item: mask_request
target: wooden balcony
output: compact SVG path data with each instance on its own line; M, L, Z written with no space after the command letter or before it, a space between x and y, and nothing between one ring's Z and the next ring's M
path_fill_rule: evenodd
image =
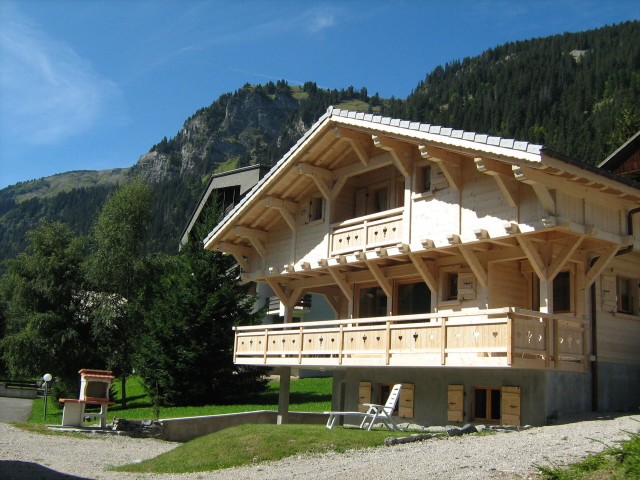
M356 251L400 243L402 239L402 219L404 208L397 208L337 223L331 225L331 236L330 241L331 248L330 255L344 254Z
M442 313L268 325L235 327L234 363L245 365L320 367L375 366L492 367L536 369L552 369L581 372L587 369L586 331L584 323L574 318L506 307L498 309L470 312Z

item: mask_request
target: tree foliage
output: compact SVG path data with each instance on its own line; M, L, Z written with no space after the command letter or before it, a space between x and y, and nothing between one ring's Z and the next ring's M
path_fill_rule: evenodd
M248 287L238 282L239 269L230 258L220 253L203 250L201 242L192 239L177 256L157 258L156 264L163 273L151 286L153 290L152 301L147 307L145 332L138 361L139 371L152 395L157 392L162 405L204 404L232 400L261 387L262 369L233 365L233 326L258 323L264 314L255 310L254 298L248 294Z
M95 295L91 298L94 330L99 337L103 355L109 366L122 380L122 402L126 407L126 376L132 371L135 348L139 341L143 319L144 294L149 277L149 267L144 248L148 226L151 216L151 191L148 185L140 179L133 179L131 182L119 188L106 202L94 227L92 251L85 263L86 277Z
M29 244L26 251L8 262L7 271L0 281L0 291L6 324L5 335L1 342L3 359L11 376L39 377L48 372L55 375L58 394L69 394L76 395L79 369L96 359L97 352L93 347L91 327L81 314L81 298L83 279L80 265L85 253L82 240L75 237L69 227L59 222L43 222L39 227L28 234Z

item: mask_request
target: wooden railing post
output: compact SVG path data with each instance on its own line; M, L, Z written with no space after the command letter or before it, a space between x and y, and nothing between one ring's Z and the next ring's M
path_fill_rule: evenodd
M390 361L390 353L391 339L391 335L390 322L386 322L386 342L385 361L386 365L389 365Z
M507 314L507 353L506 351L507 359L507 365L512 366L513 350L513 345L514 339L513 330L514 332L513 325L515 315L512 311Z
M553 325L552 329L553 331L553 337L555 368L556 370L560 368L560 358L559 345L560 345L559 341L558 330L559 330L558 325L558 321L557 317L552 319Z
M441 365L445 365L446 363L446 352L447 336L446 317L441 317Z
M544 323L545 341L545 368L549 368L551 364L551 347L552 343L551 332L551 319L547 318L543 318Z
M298 363L301 364L302 356L302 352L304 337L304 332L302 324L299 328L299 337L298 358Z
M344 325L340 322L339 329L339 347L338 360L338 364L341 365L342 363L343 356L344 336Z
M266 329L264 331L264 342L263 363L266 364L267 362L268 341L269 339L269 331L270 330Z

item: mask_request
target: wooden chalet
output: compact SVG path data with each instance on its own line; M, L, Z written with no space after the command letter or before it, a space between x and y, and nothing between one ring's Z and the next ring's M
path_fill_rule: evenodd
M331 108L205 239L205 247L234 255L246 281L266 283L284 304L285 323L236 328L234 358L236 364L278 367L281 374L280 420L287 422L288 378L291 367L333 371L333 410L354 410L369 402L384 399L393 383L404 383L397 414L406 421L427 424L475 421L509 424L543 424L559 416L588 411L637 409L640 404L640 189L637 183L607 171L577 163L538 145L432 125ZM310 322L292 322L292 309L308 293L323 295L334 310L333 318Z

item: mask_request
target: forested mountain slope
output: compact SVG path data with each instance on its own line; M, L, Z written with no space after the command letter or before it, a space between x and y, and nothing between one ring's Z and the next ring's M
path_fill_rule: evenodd
M90 184L75 172L55 176L57 182L65 185L58 193L45 183L54 177L19 184L0 191L0 259L12 257L24 248L24 234L43 218L64 220L79 234L87 233L99 208L122 175L141 175L152 183L154 195L154 216L148 248L152 251L175 252L179 236L211 173L256 163L271 165L277 161L330 105L356 110L380 112L384 115L540 143L577 160L592 164L599 162L640 127L640 21L590 31L510 43L488 50L479 56L437 67L421 81L407 99L380 99L378 95L369 96L366 89L323 90L310 81L302 87L291 87L284 81L255 86L246 85L235 92L225 94L186 120L182 129L171 139L163 138L128 171L105 177L111 180ZM79 181L75 189L68 185Z
M477 57L452 62L429 73L404 102L393 102L385 112L392 116L539 143L584 163L597 164L640 128L640 22L636 21L579 33L572 33L505 44L487 51Z

